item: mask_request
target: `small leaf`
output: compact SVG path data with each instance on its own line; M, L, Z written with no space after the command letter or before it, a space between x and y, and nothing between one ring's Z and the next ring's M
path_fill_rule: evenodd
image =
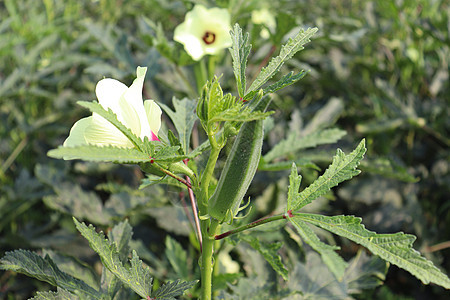
M295 83L304 77L304 76L308 73L302 70L298 73L294 75L294 72L290 72L282 77L280 80L275 83L268 86L268 87L264 88L264 94L271 93L273 93L277 91Z
M65 147L61 146L48 152L48 156L55 158L61 158L66 160L79 159L87 161L98 161L132 164L150 161L150 156L134 148L122 148L110 146L105 146L83 145L84 146L70 147Z
M168 235L167 235L165 243L166 245L165 254L171 265L175 271L178 277L184 278L188 278L187 254L181 245L175 240Z
M281 50L279 55L271 60L267 67L263 68L254 81L250 86L247 91L247 93L258 90L272 77L280 70L282 65L288 60L296 53L304 48L303 45L309 42L311 37L319 30L316 28L308 28L306 31L302 30L293 38L290 38L286 44L282 46Z
M190 144L190 139L193 127L195 122L198 118L195 112L196 106L196 102L192 100L186 98L179 100L174 97L172 101L175 111L173 111L167 106L162 103L159 103L166 113L171 119L178 133L180 142L181 142L184 153L188 153L189 148Z
M322 130L315 132L299 138L295 132L291 134L285 139L281 141L270 150L263 158L265 162L269 162L277 158L283 157L288 154L293 153L299 150L312 147L319 145L335 143L342 137L346 134L346 131L340 129L334 128Z
M279 243L270 243L272 244L261 243L256 237L252 237L247 235L240 235L240 239L247 242L249 245L260 253L272 267L284 280L288 280L288 271L283 264L280 255L276 252L282 247L282 243L278 242Z
M365 247L374 254L391 263L406 270L422 281L425 284L434 283L444 287L450 290L450 279L436 267L434 266L432 262L421 256L419 252L411 247L416 238L415 236L407 234L401 232L393 234L378 234L372 231L367 230L361 222L361 219L353 216L335 216L331 217L312 214L296 214L294 219L300 219L336 234L349 239Z
M232 42L232 47L229 49L232 56L233 62L233 68L238 90L238 94L242 99L244 97L246 88L246 78L245 74L247 62L247 59L251 49L251 45L248 44L249 34L247 33L243 36L241 27L236 23L232 31L230 31Z
M133 144L136 148L142 151L145 151L145 148L143 146L143 141L138 137L128 128L120 122L115 114L111 109L105 110L98 102L78 101L77 104L84 107L89 109L92 113L96 113L104 118L122 132ZM149 154L151 153L146 153Z
M294 217L295 218L289 218L289 220L294 226L304 242L311 246L312 248L320 254L323 261L338 280L342 280L344 275L347 264L335 251L340 249L339 247L326 244L320 241L320 239L306 223Z
M332 163L324 173L324 174L317 179L309 186L301 192L293 197L288 204L287 210L297 211L304 206L310 203L314 200L328 192L332 187L336 186L343 181L347 180L361 173L356 168L363 157L366 150L365 145L365 140L362 140L356 149L346 156L339 148L337 151Z
M164 284L152 295L152 299L159 300L176 300L176 298L175 297L183 295L184 292L194 286L198 281L192 281L188 282L186 281L176 280L176 281Z
M43 258L35 253L27 250L16 250L12 252L6 252L6 254L0 261L0 269L13 271L25 274L30 276L75 293L77 292L87 298L101 299L102 294L91 287L84 282L69 275L61 271L48 255Z

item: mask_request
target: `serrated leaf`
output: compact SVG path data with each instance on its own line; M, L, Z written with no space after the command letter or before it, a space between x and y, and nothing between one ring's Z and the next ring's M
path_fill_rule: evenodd
M287 206L286 211L290 209L289 208L293 206L293 202L298 196L299 189L301 184L302 176L298 174L298 172L297 167L295 163L292 163L291 168L291 172L289 178L288 197L287 202Z
M244 36L242 33L242 30L236 22L232 31L230 31L232 43L232 47L229 49L233 60L233 69L236 80L239 95L242 99L244 97L246 88L246 78L245 74L248 56L251 50L251 45L248 44L249 35L247 32Z
M288 218L291 223L292 223L303 240L306 243L310 246L317 252L320 254L323 261L338 280L342 280L344 275L347 264L335 251L340 249L340 247L334 246L329 245L322 242L319 238L307 224L299 219L294 217L295 218Z
M37 292L35 297L28 299L31 300L77 300L81 299L77 296L67 291L68 290L58 288L57 292L50 292L52 291L46 292Z
M194 286L198 281L192 281L188 282L186 281L176 280L176 281L164 284L157 290L156 290L152 296L152 299L159 300L176 300L176 298L174 297L180 296L187 290Z
M70 160L75 159L79 159L87 161L94 161L99 162L99 161L120 163L133 164L150 161L150 157L146 154L134 148L122 148L110 146L106 146L84 145L85 146L69 147L65 147L61 146L48 152L48 156L55 158Z
M78 101L77 104L84 107L89 109L92 113L96 113L98 114L112 124L126 136L133 144L136 148L142 151L145 151L145 147L143 145L143 141L138 137L128 128L120 122L115 114L111 109L105 110L98 102ZM151 154L152 153L146 153Z
M186 156L184 155L180 155L179 152L180 147L178 146L169 146L163 148L156 152L152 158L155 162L175 162L180 161L186 158Z
M307 72L303 70L298 73L294 75L294 72L292 71L282 77L280 80L273 84L268 86L269 87L264 88L264 94L271 93L273 93L277 91L295 83L304 77L307 73Z
M258 90L272 77L280 70L282 65L288 60L296 53L304 48L303 45L309 42L311 37L319 30L316 28L308 28L306 31L302 30L293 38L290 38L286 44L282 46L281 50L279 55L271 60L267 67L263 68L256 78L252 83L248 89L247 93Z
M284 280L288 280L288 271L283 264L280 255L276 252L281 248L283 244L279 242L275 243L268 244L264 243L260 243L260 242L257 238L246 235L241 235L240 238L248 243L249 245L260 253L272 267Z
M185 98L179 100L174 97L172 101L175 111L173 111L167 106L162 103L159 103L166 113L171 119L178 133L180 142L181 142L184 153L188 153L189 148L190 144L190 139L193 127L195 122L198 118L195 112L196 106L196 102L192 100Z
M393 234L378 234L375 232L367 230L361 222L361 218L350 216L335 216L331 217L312 214L296 214L295 217L324 229L343 237L347 238L365 247L374 254L391 263L406 270L422 281L425 284L434 283L450 289L450 279L436 267L434 266L432 262L421 256L419 252L411 247L416 238L415 236L407 234L401 232Z
M365 145L365 140L363 139L354 151L347 155L339 149L337 151L336 156L333 157L333 161L326 171L308 187L298 194L294 196L288 204L287 210L296 211L329 191L332 187L336 186L343 181L347 180L359 174L361 172L356 169L360 161L361 161L366 150Z
M147 298L150 294L152 289L152 279L148 268L144 267L142 262L134 251L131 261L131 267L125 267L120 258L120 254L115 244L107 240L102 232L97 233L92 225L87 226L83 223L78 222L74 217L74 222L78 230L88 241L92 249L99 255L104 266L124 284L129 287L143 298Z
M125 262L127 257L130 252L129 245L133 232L131 227L127 220L116 224L108 234L109 240L115 244L120 255L120 261Z
M335 143L342 137L346 134L346 131L339 129L335 128L331 128L314 132L308 135L299 138L295 132L292 133L285 139L276 144L263 158L265 162L269 162L277 158L283 157L288 154L293 153L302 149L313 147L319 145Z
M61 271L48 255L43 258L36 253L26 250L16 250L11 252L6 252L6 254L0 261L0 269L7 270L11 270L17 272L22 273L27 275L49 283L52 285L60 287L74 293L78 293L89 299L101 299L102 294L91 287L84 282L71 276L66 273Z
M246 109L241 111L230 109L216 115L208 121L212 123L221 121L238 122L248 122L250 121L263 119L272 114L274 113L272 112L251 111L250 109Z

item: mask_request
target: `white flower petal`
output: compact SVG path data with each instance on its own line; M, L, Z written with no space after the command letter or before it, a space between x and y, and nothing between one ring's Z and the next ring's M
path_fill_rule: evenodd
M119 105L119 101L123 93L127 91L128 87L124 84L119 81L114 79L107 78L101 80L97 83L96 90L97 99L104 109L105 107L106 111L109 108L118 115L119 120L122 121L119 116L120 110Z
M84 132L84 137L87 143L90 144L102 146L108 146L108 145L127 148L133 148L134 146L128 138L119 130L117 128L102 117L98 115L94 114L92 118L92 122L87 126Z
M150 128L155 137L157 137L159 130L161 126L161 118L162 112L160 107L152 100L145 100L144 105ZM150 139L150 136L149 138L150 140L155 140L154 136Z
M84 137L84 132L86 128L90 125L92 121L92 117L87 117L79 120L73 125L70 131L69 136L64 142L63 145L65 147L73 147L77 146L86 145L87 143Z

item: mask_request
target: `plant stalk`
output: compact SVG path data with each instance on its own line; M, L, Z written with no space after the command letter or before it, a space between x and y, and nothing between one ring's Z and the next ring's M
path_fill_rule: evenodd
M203 243L201 261L201 300L208 300L212 299L212 278L214 263L214 247L215 241L214 236L218 227L218 222L214 219L209 219L205 220L202 220L202 227Z

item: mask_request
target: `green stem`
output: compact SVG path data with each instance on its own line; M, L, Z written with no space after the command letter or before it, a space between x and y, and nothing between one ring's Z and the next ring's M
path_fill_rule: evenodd
M215 167L221 148L217 143L214 135L209 135L209 139L211 146L211 150L206 167L202 174L200 182L201 186L201 198L198 204L199 206L200 215L207 215L207 208L209 196L208 192L209 190L209 186Z
M207 70L204 59L201 59L198 63L194 65L194 71L196 82L197 87L198 95L201 95L201 90L202 92L203 87L208 79L207 76Z
M292 215L292 214L288 212L289 213L269 217L265 217L248 224L239 227L221 234L217 235L214 236L215 240L219 240L229 236L255 227L260 225L279 220L284 219L288 218L287 217Z
M214 237L219 224L217 220L211 219L212 220L202 220L202 230L203 242L201 262L201 290L202 300L208 300L212 298L212 279L214 260L214 246L215 242Z

